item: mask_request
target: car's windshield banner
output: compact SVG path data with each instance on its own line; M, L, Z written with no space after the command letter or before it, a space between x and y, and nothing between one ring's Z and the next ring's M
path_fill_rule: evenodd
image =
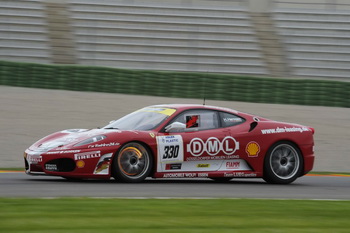
M167 108L144 108L138 111L145 112L154 112L162 114L169 116L171 116L176 110L177 109Z

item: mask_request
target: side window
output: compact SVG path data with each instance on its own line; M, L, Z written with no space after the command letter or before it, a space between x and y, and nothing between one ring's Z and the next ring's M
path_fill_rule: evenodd
M182 123L186 125L186 128L182 131L186 132L203 130L214 129L219 127L219 123L218 114L216 111L206 110L190 110L192 111L187 111L179 115L179 116L175 118L173 122L178 122Z
M240 117L233 114L228 113L224 112L220 112L220 116L222 124L222 127L228 127L237 125L242 123L245 122L245 119Z

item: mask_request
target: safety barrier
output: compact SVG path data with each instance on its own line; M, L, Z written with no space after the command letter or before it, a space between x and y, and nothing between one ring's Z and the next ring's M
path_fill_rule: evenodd
M51 65L28 63L21 63L4 61L0 61L0 85L18 86L25 87L100 92L120 93L142 95L175 97L188 98L203 98L204 96L208 99L217 100L288 104L323 106L346 107L350 107L350 82L319 80L285 79L242 76L208 73L174 72L131 70L101 67L93 67L70 65Z

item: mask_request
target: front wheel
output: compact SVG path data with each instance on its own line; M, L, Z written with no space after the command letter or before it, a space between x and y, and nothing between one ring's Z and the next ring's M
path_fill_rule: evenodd
M303 167L303 161L300 150L296 146L289 142L278 142L269 149L265 158L264 165L264 180L269 183L282 184L287 184L291 183L297 179L300 175L302 171Z
M123 146L119 151L114 157L113 164L113 177L117 180L123 182L134 183L143 181L147 177L151 171L152 167L152 162L153 160L151 154L147 148L141 144L136 142L130 142Z

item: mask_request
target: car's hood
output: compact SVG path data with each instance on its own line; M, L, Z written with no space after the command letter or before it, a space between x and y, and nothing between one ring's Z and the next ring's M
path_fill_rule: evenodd
M58 149L62 150L75 148L75 145L83 141L93 137L101 135L105 135L118 132L118 130L102 129L69 129L54 133L43 138L38 141L32 145L29 149L34 151L38 151L45 152L54 149Z

